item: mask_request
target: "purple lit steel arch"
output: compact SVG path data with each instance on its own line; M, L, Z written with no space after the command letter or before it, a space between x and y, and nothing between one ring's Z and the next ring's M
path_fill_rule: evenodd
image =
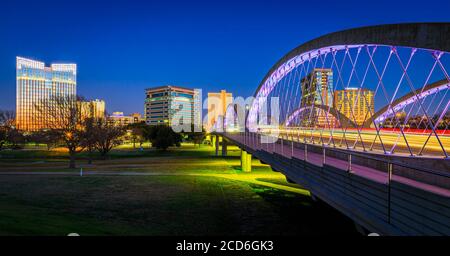
M447 40L447 36L450 32L450 23L406 23L404 24L397 24L365 27L347 30L333 33L317 38L299 46L287 54L276 63L268 72L258 87L255 93L255 99L250 109L246 124L250 128L255 127L260 104L271 92L282 78L309 58L310 59L329 52L341 50L346 48L353 48L365 45L371 46L375 45L396 46L435 50L450 52L450 40Z
M224 126L223 128L226 132L230 125L234 125L236 122L237 114L235 110L235 106L234 104L230 104L229 106L228 104L224 117ZM230 122L231 120L231 124Z
M394 115L394 113L417 101L422 99L430 95L446 89L450 89L450 84L447 78L434 83L429 84L422 88L417 89L415 92L411 92L400 98L396 100L392 103L392 106L389 110L389 106L385 106L377 112L370 118L364 123L364 127L370 127L374 122L377 124L381 122Z

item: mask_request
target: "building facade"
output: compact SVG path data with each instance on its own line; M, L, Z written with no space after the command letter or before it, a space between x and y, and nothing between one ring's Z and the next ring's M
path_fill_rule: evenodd
M105 116L106 106L105 101L97 99L90 101L82 101L80 102L81 114L82 118L97 118L95 119L105 118Z
M218 93L208 93L207 104L207 122L205 126L206 131L210 132L212 129L216 121L221 120L225 117L228 106L233 103L233 98L232 93L227 93L226 90L222 90Z
M172 125L175 120L180 120L180 125L184 122L191 122L189 123L201 127L201 115L202 117L201 109L201 91L199 90L186 88L175 86L162 86L160 87L150 88L146 89L145 112L145 122L149 125Z
M46 124L50 117L45 114L48 110L45 111L39 110L37 106L46 100L56 97L71 97L76 98L76 82L77 68L76 64L53 64L47 68L43 62L17 57L16 60L16 125L18 129L25 131L34 131L47 128Z
M330 125L331 127L335 123L334 116L326 114L329 113L322 108L317 108L313 106L329 107L332 107L333 101L333 71L330 69L313 69L306 77L301 80L301 89L302 93L301 98L301 107L311 107L310 114L307 119L303 120L302 123L305 126L317 126L324 127Z
M108 117L108 122L109 122L115 126L121 127L126 126L130 124L139 123L143 121L141 114L137 113L134 113L128 116L124 115L124 113L122 112L113 112L113 114L109 116Z
M361 125L367 120L371 117L374 112L374 92L370 90L366 89L358 88L349 88L342 90L336 90L334 96L334 107L337 111L341 113L354 122L358 125Z

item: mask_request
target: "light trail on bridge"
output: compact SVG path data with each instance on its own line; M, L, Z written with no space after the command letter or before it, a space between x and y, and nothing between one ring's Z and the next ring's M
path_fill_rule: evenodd
M372 150L381 153L385 153L383 146L387 153L394 153L390 151L395 146L395 152L405 154L410 154L404 138L396 132L380 131L378 136L376 131L372 131L364 130L359 133L355 130L348 130L346 131L325 129L324 130L302 129L288 128L290 129L281 129L277 131L272 130L269 134L274 134L279 133L279 137L288 140L299 142L305 142L343 148L371 151ZM429 134L423 134L405 133L406 140L413 154L418 154L426 142ZM424 156L428 156L443 157L441 147L436 139L432 137L427 143L426 148L423 153ZM441 141L445 148L450 150L450 136L440 136ZM361 144L361 137L363 141Z

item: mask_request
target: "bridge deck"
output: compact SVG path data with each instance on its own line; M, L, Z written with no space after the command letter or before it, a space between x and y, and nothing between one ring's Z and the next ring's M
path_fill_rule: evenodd
M282 145L277 143L269 144L264 144L254 143L254 140L245 141L242 135L227 135L230 139L234 140L255 150L262 150L272 154L276 153L285 157L290 158L294 157L301 160L305 160L305 150L300 148L294 147L289 143L288 145ZM351 173L382 184L388 184L388 173L369 167L356 164L351 164ZM443 196L450 197L450 190L448 189L425 183L408 178L393 174L392 176L392 180L417 188ZM349 167L348 161L343 160L327 156L325 160L326 165L332 166L344 171L348 171ZM317 166L323 166L324 162L324 158L322 154L307 151L306 161Z

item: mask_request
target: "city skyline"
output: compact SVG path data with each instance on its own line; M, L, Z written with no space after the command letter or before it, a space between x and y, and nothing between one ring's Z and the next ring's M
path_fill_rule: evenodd
M91 99L100 98L107 102L109 111L122 111L126 113L142 112L143 91L149 87L170 84L193 88L201 88L205 92L226 89L235 95L251 96L266 72L283 54L299 44L324 33L354 27L379 24L426 20L431 21L441 21L447 18L443 13L436 12L431 8L421 8L417 6L381 1L372 12L356 14L351 20L341 19L348 13L353 12L340 3L327 3L330 7L322 10L327 18L322 22L307 18L315 15L306 11L303 19L290 19L288 14L279 16L288 4L293 6L287 12L295 12L300 6L294 3L287 3L283 6L275 3L257 6L247 3L239 3L240 9L230 14L238 3L230 3L225 5L197 3L181 5L187 8L170 12L171 6L161 3L146 4L141 2L123 7L122 2L116 1L106 8L103 16L99 10L105 7L99 2L92 1L90 8L81 3L73 6L74 13L84 12L84 20L75 19L74 14L61 11L52 11L58 18L58 24L40 17L48 16L49 3L44 2L38 4L28 3L35 8L20 9L16 3L6 3L0 16L0 34L9 40L1 42L0 55L0 109L15 109L15 83L14 64L15 56L27 57L45 62L75 62L79 66L78 81L79 94ZM427 6L439 6L444 9L450 4L445 1L433 1ZM388 4L391 8L381 17L376 13ZM27 34L14 29L13 23L26 28ZM61 3L61 6L52 6L63 11L71 3ZM312 8L314 3L302 3L302 8ZM43 26L55 26L54 30L42 31ZM125 14L120 18L110 15L120 11ZM35 38L31 44L26 39L28 35ZM395 14L400 8L405 15L399 16ZM211 18L219 15L225 22ZM125 95L119 93L126 89L129 93ZM21 12L22 19L14 18ZM34 24L33 20L39 20L39 26ZM413 11L420 9L420 15Z
M299 241L311 237L324 247L322 236L344 238L346 242L357 242L363 237L385 236L389 240L404 236L450 236L450 29L450 0L432 0L419 2L382 0L368 2L353 0L300 1L296 0L239 1L81 0L23 0L2 2L0 10L0 96L0 234L8 245L9 236L23 244L35 241L47 250L64 237L88 237L102 249L124 247L127 252L134 248L126 243L143 243L147 250L179 255L254 254L283 255L299 249ZM106 241L105 246L94 241L97 236Z
M139 236L221 236L300 235L345 235L358 233L364 236L421 236L450 235L450 215L446 214L450 208L450 40L450 22L412 22L358 27L319 35L299 44L272 63L252 93L245 93L245 86L202 87L200 82L188 85L182 82L149 83L153 78L164 79L164 63L153 65L161 60L146 53L135 57L111 47L109 40L102 41L110 62L96 54L90 54L88 61L75 56L63 60L43 51L44 58L16 58L17 115L0 107L0 173L3 210L0 215L0 235L37 235L78 236L106 235ZM199 74L220 83L220 79L211 77L211 69L219 76L226 74L237 81L243 78L228 69L216 69L214 61L224 61L226 48L217 48L221 54L207 56L212 62L202 62L202 69L195 65L206 56L186 60L182 54L173 59L166 55L172 66L170 78L191 80ZM259 240L233 240L223 247L238 252L257 252L264 246ZM84 78L105 80L130 83L124 89L111 83L103 89L77 79L88 72ZM18 20L14 27L30 38L25 47L33 47L45 33L35 38ZM58 32L57 23L44 29L60 35L71 34L69 26ZM242 51L233 68L240 68L249 52ZM258 73L257 65L245 70L249 77ZM176 251L188 251L185 239ZM175 68L185 61L193 62L184 69ZM141 47L127 41L127 45L136 51ZM131 32L135 30L132 24L123 24ZM45 42L57 43L49 36ZM144 114L136 113L136 109L144 110ZM119 54L126 58L113 58Z

